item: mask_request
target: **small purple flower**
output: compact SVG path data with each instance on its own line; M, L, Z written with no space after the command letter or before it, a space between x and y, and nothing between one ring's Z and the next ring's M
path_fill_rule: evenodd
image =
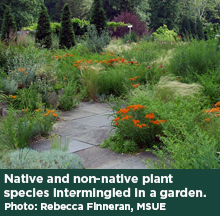
M166 42L163 43L166 44Z
M82 53L82 50L81 51Z
M157 46L156 43L155 46Z
M152 67L150 66L146 67L149 69Z
M164 66L162 65L158 66L161 68Z

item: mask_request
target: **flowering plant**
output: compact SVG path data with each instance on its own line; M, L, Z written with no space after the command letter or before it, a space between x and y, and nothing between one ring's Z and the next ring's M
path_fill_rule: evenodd
M112 126L116 128L116 133L118 133L125 138L123 139L126 140L131 140L137 143L140 147L144 146L148 146L149 147L153 145L156 140L156 135L160 134L162 130L162 124L166 122L166 120L160 120L158 119L158 115L153 112L148 113L148 111L146 107L138 104L139 105L132 105L128 106L124 109L120 109L116 114L115 118L112 122Z

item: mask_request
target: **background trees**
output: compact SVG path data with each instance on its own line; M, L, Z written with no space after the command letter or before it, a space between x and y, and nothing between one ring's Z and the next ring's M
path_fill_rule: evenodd
M0 14L3 14L5 9L5 5L10 5L12 13L15 19L16 25L19 31L22 27L24 27L30 25L35 22L37 22L39 12L40 8L44 1L44 0L1 0L0 3ZM3 21L3 17L0 17L0 28L1 26Z
M16 26L13 15L11 13L11 8L8 6L6 6L6 7L3 18L3 22L1 32L1 41L5 41L6 43L9 42L9 41L13 35L16 37L14 34L16 33Z

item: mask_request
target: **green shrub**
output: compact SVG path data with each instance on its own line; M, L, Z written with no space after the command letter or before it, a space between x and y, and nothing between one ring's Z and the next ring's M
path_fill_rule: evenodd
M9 114L3 122L5 136L6 134L10 140L11 144L16 148L20 147L21 148L25 147L29 142L32 137L36 135L48 135L48 133L52 130L52 126L57 116L57 114L48 112L44 114L43 110L38 110L33 113L28 112L28 110L23 110L17 113L16 113L14 109L10 108L9 110Z
M55 150L47 151L41 153L35 150L34 150L26 148L25 149L21 149L7 154L3 157L0 163L0 168L3 169L83 169L83 163L81 159L75 154L68 154L67 152L59 150Z
M44 5L42 5L42 9L39 15L37 29L36 28L35 41L36 43L42 45L40 46L45 46L45 48L50 48L52 44L52 38L50 24L49 17L46 6Z
M78 102L78 100L73 97L76 95L77 87L77 82L73 81L69 83L64 87L64 93L61 97L60 95L58 100L59 104L58 107L63 110L72 110L70 109L75 108Z
M220 164L219 162L220 158L217 154L217 148L218 142L216 139L212 138L206 134L206 132L196 127L192 132L186 131L183 126L182 128L180 128L182 135L175 134L165 130L165 137L161 137L161 139L165 145L163 149L162 148L163 153L159 150L154 151L155 154L160 157L158 162L154 163L155 167L153 168L160 168L183 169L220 169ZM167 154L169 156L167 159ZM169 164L166 163L169 161Z
M133 141L131 140L124 140L123 136L120 136L120 134L114 134L116 135L111 135L110 138L105 140L100 146L100 147L104 148L108 148L117 153L120 153L133 154L140 150L139 149L138 145Z
M93 25L89 25L87 31L85 35L86 37L86 45L92 52L96 52L99 53L103 51L103 48L109 44L110 38L110 37L107 31L105 30L101 31L98 35L98 31L97 31L95 26Z
M69 49L73 46L75 45L75 35L73 31L73 27L71 21L71 12L69 8L68 4L65 4L63 8L63 11L61 25L60 36L59 40L60 48L65 48Z
M164 25L157 29L156 32L152 33L152 36L159 41L163 41L165 40L172 41L176 40L178 35L176 35L178 34L173 31L175 30L169 30L165 24Z
M137 34L135 32L131 32L131 34L125 34L123 38L124 43L129 43L136 42L134 43L138 42L139 39Z
M220 52L217 51L216 46L216 42L212 40L206 41L195 41L194 39L194 41L190 43L178 48L173 52L173 56L170 60L170 71L177 76L181 76L183 81L188 80L188 82L194 82L193 75L194 73L197 74L201 75L206 73L210 70L215 70L219 68L220 62Z

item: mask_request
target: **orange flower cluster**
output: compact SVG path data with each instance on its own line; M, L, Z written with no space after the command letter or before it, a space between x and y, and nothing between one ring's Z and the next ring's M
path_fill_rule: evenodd
M124 109L120 109L117 113L117 114L121 114L121 116L122 118L120 119L120 117L117 117L113 120L115 121L115 125L117 126L120 120L122 120L120 121L132 119L132 121L134 125L134 127L139 127L141 130L144 127L150 127L146 124L140 124L140 120L137 120L133 118L133 116L126 114L130 111L134 111L143 109L147 108L144 106L139 104L137 105L132 105L128 106ZM151 113L146 115L146 119L150 119L149 123L154 123L152 124L158 125L167 121L165 120L150 120L156 118L154 113Z
M219 113L214 116L216 117L220 117L220 102L219 102L215 104L215 108L210 109L208 110L204 110L203 113L205 112L206 113L211 113L209 114L214 113ZM210 120L210 118L206 118L205 121L209 122Z
M28 109L22 109L22 112L26 111L27 113Z
M130 80L134 81L141 76L137 76L133 78L130 78Z
M28 69L26 68L21 68L17 69L21 72L23 72Z
M55 54L55 56L51 56L52 61L53 60L57 60L68 57L69 55L69 57L73 57L75 55L71 54L70 55L67 53L63 54L65 55L58 56L58 54Z
M18 98L16 97L18 96L9 95L9 98L14 99Z
M135 88L141 84L139 83L135 84L137 85L133 84L132 86Z
M45 110L48 112L42 116L49 116L50 114L55 117L57 117L57 113L56 115L55 110L47 110L49 109Z

